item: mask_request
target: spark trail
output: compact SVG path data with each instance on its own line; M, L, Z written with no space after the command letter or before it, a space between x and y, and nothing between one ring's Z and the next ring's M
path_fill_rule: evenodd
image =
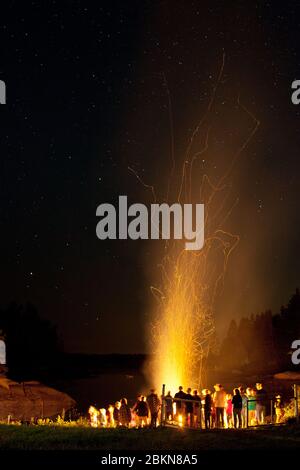
M178 189L174 188L173 178L176 173L176 160L174 156L174 138L170 96L166 80L163 81L167 91L170 112L171 148L172 167L167 188L167 201L172 193L181 204L191 203L195 192L198 202L205 204L205 245L201 251L188 251L183 249L179 241L166 242L164 256L160 264L161 272L161 280L160 287L150 287L158 302L158 307L154 315L153 323L149 329L151 348L154 358L149 366L152 382L160 392L162 384L166 384L167 390L176 391L179 385L201 388L205 384L206 360L215 340L214 306L216 298L221 292L229 258L239 241L238 235L230 233L223 228L226 221L230 216L238 201L228 202L228 190L231 172L238 159L256 133L259 123L255 116L242 105L238 96L237 105L242 113L246 113L251 122L251 129L246 138L237 148L221 178L214 183L207 174L194 170L196 162L208 150L210 134L209 117L215 103L217 90L222 80L225 62L225 55L223 55L222 62L206 111L192 133L181 165ZM130 168L144 187L152 192L153 198L157 199L154 187L144 183L136 172ZM203 148L195 149L195 140L201 133L203 137Z

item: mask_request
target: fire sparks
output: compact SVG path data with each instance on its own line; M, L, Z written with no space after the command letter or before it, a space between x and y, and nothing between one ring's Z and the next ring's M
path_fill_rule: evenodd
M154 326L154 334L156 346L156 354L158 361L154 368L155 374L154 378L158 386L165 382L172 392L176 391L179 384L190 384L198 386L197 380L199 373L199 360L203 358L206 353L210 338L214 331L214 327L211 315L199 297L197 277L199 273L199 261L197 256L188 256L188 252L184 251L179 255L174 268L171 260L165 260L170 266L170 277L166 276L165 281L166 287L162 301L162 313L158 321Z
M203 171L203 166L199 165L200 156L206 153L209 155L209 139L210 125L208 120L215 101L217 89L222 80L225 56L205 114L200 121L193 132L184 157L180 173L176 175L176 161L174 155L174 146L172 142L172 169L166 197L168 201L172 197L182 204L191 203L195 198L205 205L205 244L202 250L196 253L182 250L179 242L167 242L165 254L161 263L162 279L161 288L151 287L152 291L159 302L152 328L151 343L155 358L151 365L152 375L152 383L160 390L163 383L172 393L181 385L199 388L205 384L205 362L213 346L215 330L213 313L216 297L222 286L230 254L239 241L239 237L221 228L238 201L227 203L228 178L236 161L257 130L259 122L240 102L238 97L238 108L254 123L246 139L237 148L222 177L214 183ZM146 189L150 189L156 201L156 193L154 187L144 183L136 172L130 169ZM196 142L202 134L203 145L200 150L195 148ZM179 188L173 182L179 177ZM171 95L167 89L169 101ZM172 136L173 142L173 130L171 124Z

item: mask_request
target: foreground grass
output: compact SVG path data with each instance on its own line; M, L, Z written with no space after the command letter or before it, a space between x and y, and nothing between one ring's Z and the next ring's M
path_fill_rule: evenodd
M183 429L159 428L155 430L147 429L138 430L77 428L38 426L33 427L0 425L0 450L97 450L101 451L114 450L142 451L153 450L192 450L196 451L217 450L241 450L245 449L262 450L284 450L300 448L300 426L286 426L251 429L247 430L222 430L198 431Z

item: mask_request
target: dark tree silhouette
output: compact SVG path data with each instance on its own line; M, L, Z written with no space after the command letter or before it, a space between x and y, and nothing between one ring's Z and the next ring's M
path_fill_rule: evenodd
M48 321L40 317L36 309L32 304L28 303L25 306L12 303L5 309L0 310L0 331L5 338L7 351L7 363L10 375L19 378L26 378L40 372L42 368L55 363L60 350L57 332L55 327Z
M292 341L296 339L300 339L300 293L298 288L290 299L286 307L282 306L279 314L275 315L273 318L273 326L279 363L283 366L291 359L289 354Z
M242 318L239 322L231 321L226 337L224 339L220 349L220 356L219 361L226 369L231 369L247 367L258 370L272 370L275 368L292 368L290 356L290 348L293 340L300 339L300 293L298 288L286 306L281 307L280 313L273 315L270 310L249 318Z

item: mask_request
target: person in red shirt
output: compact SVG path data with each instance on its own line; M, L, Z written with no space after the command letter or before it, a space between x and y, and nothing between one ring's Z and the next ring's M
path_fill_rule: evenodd
M227 394L226 397L226 410L227 426L228 428L232 428L232 414L233 410L232 399L232 394Z

